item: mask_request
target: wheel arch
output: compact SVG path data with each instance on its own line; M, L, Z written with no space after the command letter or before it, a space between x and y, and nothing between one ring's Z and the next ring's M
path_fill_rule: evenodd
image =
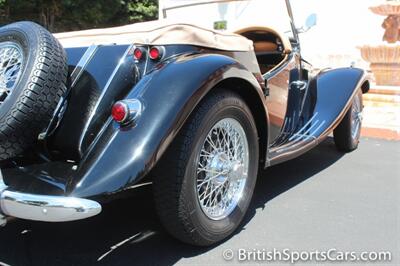
M258 136L259 148L259 159L261 163L265 161L267 152L268 144L268 114L264 103L256 90L253 85L246 80L241 78L228 78L221 81L212 88L203 98L208 97L206 96L218 89L224 89L232 91L238 94L246 103L250 109L256 124Z
M368 93L370 89L370 82L368 79L366 80L362 83L361 88L363 94Z

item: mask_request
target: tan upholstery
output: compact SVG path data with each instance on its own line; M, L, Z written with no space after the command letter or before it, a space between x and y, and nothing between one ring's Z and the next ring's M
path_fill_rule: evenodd
M254 42L254 48L255 52L270 52L277 51L278 49L278 45L276 43L265 41L257 41L259 42Z
M219 32L202 28L194 25L185 24L167 23L163 21L153 21L149 22L139 23L117 27L70 32L54 34L64 47L71 47L88 46L92 44L109 44L113 43L120 44L148 44L155 45L184 44L193 45L229 51L249 51L253 50L253 42L244 37L234 33Z
M274 34L279 37L282 42L283 48L284 48L283 53L288 54L292 51L292 47L290 41L288 37L271 28L267 27L263 27L255 26L253 27L248 27L241 29L236 30L235 33L240 34L247 33L245 32L260 31L265 31L270 32Z

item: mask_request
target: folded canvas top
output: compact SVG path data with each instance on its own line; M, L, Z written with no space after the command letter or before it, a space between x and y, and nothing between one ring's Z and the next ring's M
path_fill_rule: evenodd
M69 32L54 34L64 47L77 47L88 46L94 44L139 44L160 45L183 44L192 45L230 51L249 51L253 50L253 45L252 41L240 35L232 33L219 32L193 25L181 23L169 23L165 21L151 21L149 22L137 23L116 27Z

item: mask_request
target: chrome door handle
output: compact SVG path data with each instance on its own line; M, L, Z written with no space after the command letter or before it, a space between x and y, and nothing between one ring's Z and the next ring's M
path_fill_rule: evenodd
M294 80L296 81L292 81L290 84L290 87L294 86L300 89L300 90L304 90L307 86L308 83L306 81L298 80Z

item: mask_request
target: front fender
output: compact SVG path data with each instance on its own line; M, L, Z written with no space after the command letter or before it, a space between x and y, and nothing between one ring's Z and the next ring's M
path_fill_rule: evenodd
M270 149L268 159L267 165L273 165L296 157L311 149L320 143L327 135L331 133L340 122L351 105L352 100L358 89L368 90L368 79L365 71L357 68L339 68L322 71L310 80L303 109L296 125L290 125L291 120L287 118L288 124L285 124L285 128L294 128L293 132L289 132L289 134L283 134L284 140L283 144Z
M135 98L140 100L143 105L143 111L136 124L129 128L122 128L116 123L110 119L94 142L91 148L78 167L74 181L69 187L70 195L78 197L91 197L110 194L120 191L136 183L148 173L158 161L196 106L207 93L221 81L231 78L240 78L248 81L262 98L262 92L260 86L253 74L232 58L226 56L214 54L198 54L196 55L183 55L164 63L160 63L153 71L142 78L126 98L130 99Z
M317 98L314 113L320 122L324 122L318 130L315 130L314 135L317 139L320 139L331 133L333 129L337 126L344 116L346 112L351 105L352 100L358 89L364 90L363 83L369 82L365 70L357 68L339 68L321 72L320 74L315 77L316 82L310 84L315 84L317 88L310 88L317 91Z

